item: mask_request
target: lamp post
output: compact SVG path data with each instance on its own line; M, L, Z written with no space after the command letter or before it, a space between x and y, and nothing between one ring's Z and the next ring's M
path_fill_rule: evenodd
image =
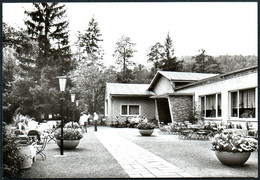
M61 99L60 97L61 105L61 144L60 151L60 155L63 155L63 137L64 139L63 134L63 102L65 98L64 97L64 93L66 85L67 78L65 77L67 76L58 76L59 80L59 84L61 93Z
M75 119L74 118L74 106L75 98L76 94L72 93L71 96L71 102L73 103L72 110L72 125L73 127L73 123Z

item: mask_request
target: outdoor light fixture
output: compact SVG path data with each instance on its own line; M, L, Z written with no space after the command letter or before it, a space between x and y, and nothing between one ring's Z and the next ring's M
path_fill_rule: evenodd
M67 79L66 76L58 76L59 80L60 91L64 92L65 91L66 83Z
M79 100L76 100L76 106L80 105L79 104Z
M61 102L61 140L60 155L63 155L63 138L64 140L63 133L63 102L65 98L64 97L64 93L66 85L67 77L65 76L60 76L56 77L59 78L59 84L61 93L62 92L60 100Z
M74 117L74 109L75 103L74 105L75 99L76 94L72 93L71 96L71 102L73 103L72 112L72 125L73 127Z
M75 102L75 98L76 94L71 94L71 102Z

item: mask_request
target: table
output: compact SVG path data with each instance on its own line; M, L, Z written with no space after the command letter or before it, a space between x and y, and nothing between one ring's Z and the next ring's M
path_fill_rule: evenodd
M244 137L247 137L247 130L245 129L224 129L223 132L225 134L235 134L240 135Z

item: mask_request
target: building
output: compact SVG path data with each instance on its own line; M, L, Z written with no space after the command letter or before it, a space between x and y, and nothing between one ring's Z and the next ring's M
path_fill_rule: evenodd
M106 109L106 115L109 120L114 120L115 116L133 116L132 109L136 109L135 114L147 117L148 119L153 117L166 124L175 121L184 121L194 119L194 113L200 114L202 118L206 121L228 122L231 121L234 123L244 123L248 122L257 127L258 118L257 105L257 74L258 66L247 68L220 75L216 74L195 73L158 71L149 85L147 84L129 84L107 83L106 97L106 101L105 105Z

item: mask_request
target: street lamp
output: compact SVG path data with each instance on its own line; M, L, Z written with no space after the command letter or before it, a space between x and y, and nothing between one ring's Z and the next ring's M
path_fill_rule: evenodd
M72 93L71 96L71 102L73 103L72 110L72 125L73 127L74 117L74 106L75 98L76 94Z
M65 76L58 76L59 80L59 83L61 94L62 92L60 100L61 102L61 144L60 151L60 155L63 155L63 137L64 139L63 134L63 102L65 98L64 97L64 93L66 85L67 77Z

